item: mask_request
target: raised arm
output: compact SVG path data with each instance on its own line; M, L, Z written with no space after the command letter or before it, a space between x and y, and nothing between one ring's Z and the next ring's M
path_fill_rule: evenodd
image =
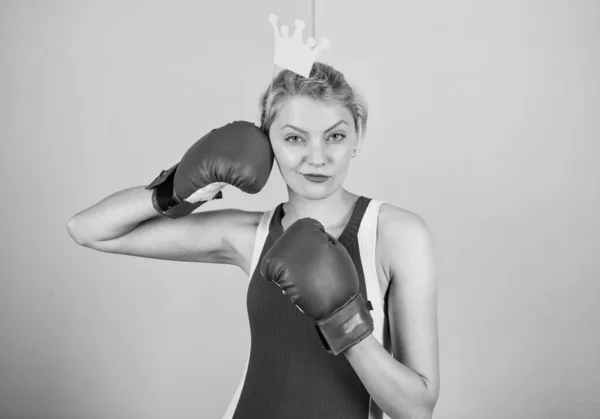
M223 196L221 190L227 185L232 185L247 193L257 193L263 188L269 177L273 162L273 154L268 137L250 122L237 121L211 131L191 146L180 161L169 169L161 171L158 177L147 186L139 186L122 190L108 196L96 204L74 215L67 223L67 231L78 244L101 251L145 257L174 260L240 264L239 236L256 225L260 213L234 209L192 212L209 201Z

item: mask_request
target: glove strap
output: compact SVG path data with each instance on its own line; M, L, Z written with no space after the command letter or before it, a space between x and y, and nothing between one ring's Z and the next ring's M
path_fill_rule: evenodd
M153 206L159 214L175 219L189 215L196 209L208 201L200 201L196 203L190 203L184 200L178 200L175 196L173 186L173 181L175 173L179 163L177 163L168 170L162 170L160 174L144 189L148 190L153 189L152 198ZM223 195L220 190L212 199L222 199Z
M336 355L355 345L370 335L374 329L374 325L373 320L369 312L370 302L366 303L360 291L344 305L328 316L314 322L324 348L327 352Z

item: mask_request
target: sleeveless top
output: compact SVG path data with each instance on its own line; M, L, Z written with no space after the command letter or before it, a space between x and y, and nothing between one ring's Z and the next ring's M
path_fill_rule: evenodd
M281 291L279 287L261 276L259 265L266 253L283 232L281 221L284 215L282 202L274 209L264 213L257 229L247 294L247 307L251 336L251 345L243 375L223 419L390 419L374 402L351 365L343 354L335 356L328 353L323 349L312 319L301 313ZM338 239L350 254L359 276L360 291L365 299L371 302L374 325L373 335L391 355L390 333L387 315L387 280L378 278L376 267L376 245L379 210L383 202L360 196L355 205L349 221Z

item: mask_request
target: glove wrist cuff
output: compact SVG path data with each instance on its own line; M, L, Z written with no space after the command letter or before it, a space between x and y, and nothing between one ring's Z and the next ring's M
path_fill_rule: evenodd
M152 202L153 206L158 213L164 216L175 219L189 215L196 209L208 201L201 201L193 203L178 199L174 191L173 184L174 175L179 163L177 163L168 170L164 170L144 189L153 190L152 197ZM223 194L220 190L212 199L222 199Z
M369 312L370 302L366 302L360 291L344 305L328 316L314 322L324 348L328 352L337 355L360 342L370 335L374 329L374 325L373 320Z

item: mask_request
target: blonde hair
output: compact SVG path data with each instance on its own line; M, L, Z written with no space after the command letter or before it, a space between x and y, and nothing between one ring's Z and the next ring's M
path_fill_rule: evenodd
M315 61L308 78L304 77L289 70L285 69L278 73L271 83L268 89L262 94L259 102L260 110L260 129L267 135L272 124L286 99L295 96L304 96L319 101L332 101L346 107L351 113L354 119L355 129L358 134L365 135L368 116L368 106L365 98L353 88L349 84L342 73L329 65Z

